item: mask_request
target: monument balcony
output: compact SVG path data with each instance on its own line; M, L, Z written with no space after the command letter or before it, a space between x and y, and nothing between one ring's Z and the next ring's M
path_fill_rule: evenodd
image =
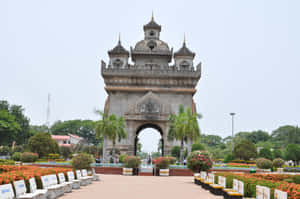
M128 65L128 67L124 68L118 68L106 67L106 63L102 61L101 69L101 73L104 78L111 77L126 77L135 78L133 77L142 78L157 78L155 79L169 78L190 79L194 79L199 80L201 76L201 63L197 65L196 70L193 68L189 70L180 70L176 68L173 66L169 66L160 68L154 65L156 67L151 68L145 65L137 66Z

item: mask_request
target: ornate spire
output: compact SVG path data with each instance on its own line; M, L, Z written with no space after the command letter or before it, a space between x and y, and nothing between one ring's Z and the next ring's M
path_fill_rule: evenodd
M178 51L174 53L174 57L179 56L189 56L194 58L195 54L186 47L186 37L184 32L184 38L183 45Z
M152 10L152 15L151 20L148 24L144 25L144 31L148 29L155 29L161 31L161 26L157 24L154 20L154 15Z
M154 21L154 13L152 9L152 16L151 20Z
M125 55L129 56L129 51L126 50L121 44L120 32L118 38L118 42L117 46L115 46L112 50L108 51L108 54L111 55Z

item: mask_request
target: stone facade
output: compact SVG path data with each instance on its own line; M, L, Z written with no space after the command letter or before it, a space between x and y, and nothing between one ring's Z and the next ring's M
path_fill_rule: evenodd
M127 139L117 143L116 147L120 149L122 153L135 154L135 147L138 135L140 131L146 128L154 128L160 132L162 137L164 154L169 154L173 145L180 145L175 141L171 142L167 140L168 126L168 119L171 114L177 114L179 106L181 104L187 107L191 107L193 111L196 111L193 96L196 92L195 88L201 76L201 62L194 68L193 61L195 54L188 49L184 40L183 47L173 54L173 49L169 49L169 45L159 39L161 26L156 23L152 17L151 21L144 26L145 35L144 40L137 42L134 48L131 47L130 54L121 44L120 38L116 47L108 52L110 60L108 66L103 60L101 63L101 73L106 85L105 89L108 95L105 105L105 112L109 114L114 114L118 116L124 116L126 124ZM111 150L112 144L109 140L105 140L106 155ZM133 64L128 63L130 57ZM174 65L170 64L174 58Z

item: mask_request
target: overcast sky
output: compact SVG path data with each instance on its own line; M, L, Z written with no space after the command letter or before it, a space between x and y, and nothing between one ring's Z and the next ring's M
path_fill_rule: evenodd
M106 96L103 79L100 74L100 59L108 61L107 51L116 45L119 31L121 34L122 43L127 49L143 38L143 25L149 22L153 9L156 22L162 25L161 39L176 50L182 46L184 32L186 34L187 46L196 53L195 63L202 62L202 77L197 86L198 91L194 97L198 110L203 116L200 122L202 133L219 135L225 137L231 134L230 112L236 112L236 131L250 131L260 129L270 132L281 125L300 123L300 78L300 1L296 0L247 0L222 0L166 1L156 0L146 1L138 0L134 1L66 0L37 1L29 0L0 0L0 98L7 100L11 103L23 105L26 115L30 117L32 124L44 124L46 119L47 95L51 92L51 123L57 120L84 119L99 119L93 112L94 108L103 109ZM151 146L151 140L145 141Z

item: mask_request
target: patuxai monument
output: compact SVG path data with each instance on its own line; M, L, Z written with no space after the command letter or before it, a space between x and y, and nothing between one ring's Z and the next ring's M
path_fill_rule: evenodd
M135 47L130 47L130 51L123 47L119 38L118 44L113 49L108 51L109 59L108 65L103 60L101 63L101 73L105 83L105 89L108 95L104 109L107 114L114 114L118 116L124 116L126 124L127 139L121 141L115 145L123 153L132 154L136 154L136 148L139 132L146 128L153 128L159 131L161 135L162 151L162 155L169 154L171 149L176 143L176 141L169 142L167 138L168 128L168 119L171 114L176 114L181 104L186 107L190 107L195 112L196 108L193 97L196 92L196 86L201 76L201 63L194 65L193 61L196 54L188 49L185 41L180 49L174 52L165 41L160 40L161 26L155 22L153 16L151 20L148 24L143 26L144 34L144 39L136 43ZM112 149L112 143L107 140L105 141L106 155Z

